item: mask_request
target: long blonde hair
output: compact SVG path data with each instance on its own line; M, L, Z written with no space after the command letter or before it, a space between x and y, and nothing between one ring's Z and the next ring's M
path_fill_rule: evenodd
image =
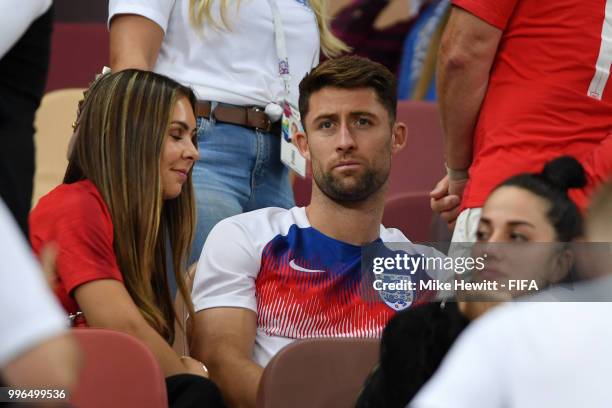
M171 245L173 266L179 291L187 303L190 315L194 314L191 298L184 283L187 256L193 235L195 222L194 195L190 173L180 195L173 200L163 200L160 176L160 160L163 145L176 101L183 96L188 98L194 107L196 99L191 90L166 77L150 72L135 70L127 70L107 75L96 81L87 92L79 113L74 144L63 183L73 183L87 178L95 185L107 205L114 227L114 252L128 292L148 323L170 343L174 337L174 321L177 317L168 287L166 266L167 242Z
M327 0L309 0L310 6L316 17L320 37L321 49L327 57L334 57L346 52L351 51L349 47L332 33L329 27L329 17L327 14ZM221 1L220 9L221 25L225 27L230 27L227 18L228 0L189 0L189 14L191 22L194 27L200 27L204 24L208 24L216 28L221 28L219 22L215 21L212 15L211 9L214 1ZM235 0L236 7L239 7L241 0Z

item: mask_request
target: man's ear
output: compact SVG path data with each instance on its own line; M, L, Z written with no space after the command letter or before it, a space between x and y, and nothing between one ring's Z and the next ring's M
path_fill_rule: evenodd
M300 131L293 135L292 141L297 147L301 155L308 160L310 160L310 154L308 140L307 136L305 132Z
M408 131L406 125L402 122L396 122L393 127L392 132L392 153L395 154L403 149L407 141L407 136Z

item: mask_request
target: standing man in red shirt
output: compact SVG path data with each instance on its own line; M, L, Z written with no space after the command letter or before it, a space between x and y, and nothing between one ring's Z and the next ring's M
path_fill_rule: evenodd
M587 173L589 185L583 190L572 191L571 196L582 209L586 206L588 195L594 185L608 178L612 172L612 91L609 78L612 59L612 0L557 0L553 2L533 0L453 0L453 9L441 44L437 74L440 107L444 136L445 156L448 173L431 193L431 206L452 226L456 222L453 242L473 242L483 202L493 188L503 180L516 173L540 171L545 162L560 155L572 155L582 163Z

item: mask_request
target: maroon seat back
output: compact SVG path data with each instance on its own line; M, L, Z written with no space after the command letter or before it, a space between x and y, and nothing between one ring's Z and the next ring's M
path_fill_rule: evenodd
M394 156L389 182L389 196L404 192L425 191L430 191L445 174L442 138L442 133L437 105L431 102L417 101L398 101L397 116L397 121L406 123L408 130L408 136L405 148Z
M401 193L393 196L387 200L383 217L383 224L388 228L392 227L401 230L412 242L429 242L432 238L431 234L432 220L432 211L430 207L429 193L425 191L421 192L415 192Z
M375 339L335 338L313 339L298 341L281 350L266 366L260 383L257 400L257 408L325 408L323 407L346 408L353 407L368 375L379 360L379 340Z
M130 408L137 407L162 408L168 406L165 381L162 371L154 356L145 345L135 338L124 333L105 329L85 328L72 330L83 352L84 363L76 391L71 395L71 402L75 407L90 408Z

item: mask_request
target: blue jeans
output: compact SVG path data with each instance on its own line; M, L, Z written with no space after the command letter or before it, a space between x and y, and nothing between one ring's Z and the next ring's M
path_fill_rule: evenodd
M195 163L193 173L193 182L196 195L197 211L197 225L189 263L197 262L201 254L204 243L211 229L220 221L228 217L252 210L267 207L291 208L295 204L288 176L288 170L280 160L280 136L239 126L198 117L198 146L201 159Z

